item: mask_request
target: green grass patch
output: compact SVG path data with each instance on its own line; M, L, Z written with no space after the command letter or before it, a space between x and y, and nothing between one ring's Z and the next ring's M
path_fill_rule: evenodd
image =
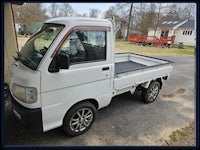
M183 48L187 48L185 49L189 48L194 49L196 47L193 46L183 45ZM178 46L178 44L173 44L172 47L177 48Z
M172 46L174 47L169 48L165 47L164 48L160 47L147 46L143 46L136 44L131 43L128 41L120 40L116 40L116 44L115 42L116 48L116 53L130 52L135 53L147 55L152 55L152 56L156 55L165 56L171 55L169 56L194 56L195 54L195 47L191 46L184 46L184 48L182 49L177 49L179 48Z
M186 133L180 130L178 130L176 131L178 135L183 136L188 136Z
M177 131L173 131L171 135L169 136L171 141L174 142L176 142L178 137L181 136L188 136L186 133L180 130L175 130Z
M177 135L175 131L174 130L170 136L169 136L172 142L173 140L173 142L177 141Z

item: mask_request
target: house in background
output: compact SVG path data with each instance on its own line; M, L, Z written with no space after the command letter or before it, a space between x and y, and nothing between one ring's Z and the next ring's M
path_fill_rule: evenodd
M42 27L43 23L41 22L34 22L36 23L32 23L28 28L26 34L30 35L34 34ZM18 35L24 35L25 33L25 28L23 24L19 23L15 23L15 30Z
M20 35L24 35L25 31L24 33L24 26L23 25L19 23L15 23L15 29L16 33Z
M170 20L166 21L163 21L159 23L157 28L155 32L155 29L151 28L148 29L148 36L149 38L153 36L155 36L160 39L160 37L166 36L171 37L171 36L175 36L175 40L174 43L176 44L183 43L184 45L188 45L195 46L196 39L195 38L196 32L195 34L194 24L194 20Z
M176 36L174 44L175 43L180 43L180 42L184 44L184 45L188 45L195 46L196 42L196 35L194 27L194 20L188 20L188 21L179 27L175 30L175 36Z

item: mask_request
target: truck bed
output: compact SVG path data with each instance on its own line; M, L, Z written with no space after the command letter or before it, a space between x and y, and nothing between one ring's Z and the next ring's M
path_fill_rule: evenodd
M114 84L114 88L116 91L132 87L132 86L136 86L143 83L159 78L168 77L171 73L173 66L174 62L157 58L140 55L131 53L122 53L120 54L116 54L115 57L115 71Z
M122 73L136 70L145 68L148 66L145 65L130 61L124 61L126 62L121 62L115 63L115 74L119 74Z
M161 66L167 64L171 64L172 62L170 61L157 58L145 56L132 53L120 53L115 55L115 74L119 74L128 72L133 71L139 70L147 68L149 68L157 66Z

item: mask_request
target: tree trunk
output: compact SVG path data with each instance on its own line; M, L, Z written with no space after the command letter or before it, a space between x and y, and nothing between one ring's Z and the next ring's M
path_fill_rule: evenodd
M154 37L153 38L157 37L156 34L159 22L160 22L160 18L161 6L161 2L159 5L159 9L156 23L154 30L155 28L154 33ZM154 38L152 45L156 44L155 43L155 40Z
M133 3L131 3L130 11L129 14L129 18L127 28L127 34L125 39L127 42L128 39L129 31L131 19L132 14L131 16L132 12Z

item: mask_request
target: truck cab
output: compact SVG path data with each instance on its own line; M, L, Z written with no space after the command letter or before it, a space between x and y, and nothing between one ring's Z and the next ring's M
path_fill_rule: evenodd
M12 110L18 120L27 130L37 132L44 132L61 126L66 134L73 136L82 134L90 128L95 119L97 110L109 105L113 96L130 91L132 94L136 88L142 87L143 91L143 97L146 102L154 102L162 85L162 81L167 79L172 70L172 63L168 61L155 59L134 54L125 54L115 55L115 42L112 22L105 19L77 18L70 18L66 17L51 19L46 21L40 31L31 37L17 54L10 64L10 86L12 98ZM152 100L148 97L152 86L151 96ZM149 77L145 75L150 73Z

